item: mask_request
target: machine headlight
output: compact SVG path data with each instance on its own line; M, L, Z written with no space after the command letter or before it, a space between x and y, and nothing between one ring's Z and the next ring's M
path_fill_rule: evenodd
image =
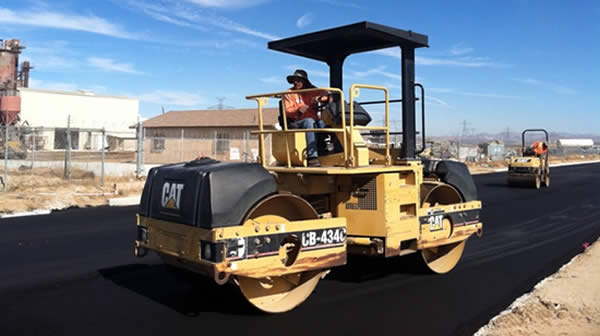
M137 229L137 240L140 242L147 244L149 239L148 230L146 227L138 226Z
M203 250L202 255L205 259L210 260L212 257L212 252L211 245L209 244L204 244L204 246Z
M217 263L223 261L223 243L215 243L204 241L200 241L200 251L199 256L201 260Z

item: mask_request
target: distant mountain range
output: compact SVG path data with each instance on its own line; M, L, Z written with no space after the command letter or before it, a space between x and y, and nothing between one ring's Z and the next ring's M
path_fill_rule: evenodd
M507 137L507 133L503 132L494 134L490 133L484 133L470 134L462 136L427 136L427 140L431 140L440 142L453 141L459 141L464 144L478 144L493 141L501 141L504 143L509 145L514 144L514 145L521 144L521 132L510 132ZM600 134L584 134L586 133L577 134L565 132L557 132L549 131L549 140L552 144L556 143L558 139L592 139L595 144L600 144ZM545 137L542 132L526 133L526 143L541 140Z

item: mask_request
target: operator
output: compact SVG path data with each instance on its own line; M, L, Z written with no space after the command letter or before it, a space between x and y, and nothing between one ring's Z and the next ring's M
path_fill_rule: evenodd
M287 119L287 125L289 129L299 129L324 128L325 124L319 117L316 110L316 106L318 102L327 102L329 99L326 91L322 90L315 91L285 94L283 97L283 103L285 112ZM297 69L292 75L287 76L287 81L294 85L287 91L316 88L308 79L307 72L301 69ZM307 153L308 167L320 167L320 162L318 157L316 137L314 132L306 132Z
M539 156L544 154L547 153L548 149L548 147L546 143L542 141L536 141L531 147L536 155Z

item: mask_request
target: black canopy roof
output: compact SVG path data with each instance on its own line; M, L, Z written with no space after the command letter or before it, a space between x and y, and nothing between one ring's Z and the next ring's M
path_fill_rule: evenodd
M414 52L416 48L428 47L428 39L427 35L416 33L369 22L364 21L358 23L310 33L270 42L268 44L269 49L280 51L325 62L329 65L330 75L330 87L342 89L343 79L343 73L342 69L345 58L351 54L376 50L393 47L401 47L402 101L402 117L403 145L401 149L401 157L411 159L415 158L416 146L415 97L414 92L415 80L414 65L415 57Z
M320 31L274 41L268 42L268 48L329 63L333 59L342 59L351 54L398 46L402 48L408 47L412 49L422 47L428 47L428 36L421 34L364 21L358 23Z

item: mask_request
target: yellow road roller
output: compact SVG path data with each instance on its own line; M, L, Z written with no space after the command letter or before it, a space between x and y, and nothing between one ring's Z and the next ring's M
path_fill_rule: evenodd
M325 62L330 70L330 87L301 89L295 92L326 91L328 99L318 107L325 127L310 129L291 128L280 104L280 131L263 128L263 109L270 101L279 102L289 91L253 95L245 97L257 103L257 133L259 144L257 163L221 162L206 158L153 168L149 172L143 192L137 219L136 256L144 256L149 250L158 253L166 264L208 276L219 284L232 283L238 286L249 303L266 313L287 312L302 303L331 268L347 264L347 254L359 254L386 258L418 253L426 266L434 273L447 273L459 262L469 236L482 234L481 207L475 184L466 166L461 162L418 158L425 147L425 98L423 85L415 82L415 49L428 46L427 35L368 22L367 21L269 42L270 49ZM401 53L402 99L390 99L387 87L367 84L353 84L346 97L342 88L343 63L348 55L399 46ZM389 104L402 103L402 144L395 146L390 142ZM307 131L316 135L320 166L310 165L307 159ZM385 113L384 125L370 126L371 117L364 107L377 103ZM416 103L420 99L422 116L421 145L416 142ZM357 98L367 90L382 99L358 102ZM271 136L273 163L267 160L264 140ZM365 133L379 134L380 142L367 141ZM416 99L416 89L420 89L420 98Z
M550 170L548 162L548 149L549 139L547 131L543 129L527 129L522 132L522 149L521 147L522 156L518 157L511 157L508 169L507 180L509 185L514 186L527 186L539 189L542 184L546 187L550 187ZM531 133L533 132L543 132L545 135L545 141L536 141L530 146L526 146L525 137L526 133Z

